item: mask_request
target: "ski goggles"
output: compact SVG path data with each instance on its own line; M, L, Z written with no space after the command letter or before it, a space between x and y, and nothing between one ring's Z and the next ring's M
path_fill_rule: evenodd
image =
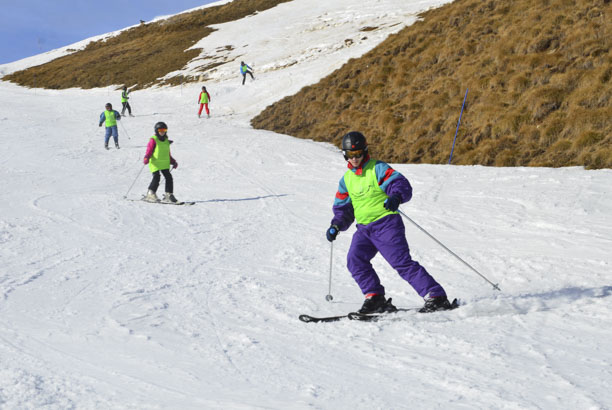
M364 150L353 150L351 151L344 151L344 153L345 157L349 159L358 158L362 157L364 154Z
M157 131L160 132L167 132L167 128L158 128Z

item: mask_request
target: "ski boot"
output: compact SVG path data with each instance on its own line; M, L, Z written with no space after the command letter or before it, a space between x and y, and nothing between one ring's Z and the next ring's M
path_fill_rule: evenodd
M120 149L119 145L120 144L116 143L115 144L116 149Z
M160 201L155 192L149 189L146 196L144 198L145 201L150 202L158 202Z
M170 193L166 192L163 197L162 202L167 203L175 203L179 202L177 200L172 193Z
M107 150L109 150L109 148L107 143L105 143L104 148Z
M438 297L427 298L423 307L418 311L421 313L427 313L444 310L448 310L453 309L453 307L446 296L440 296Z
M398 309L391 303L391 297L387 300L384 295L372 293L366 295L366 298L362 306L358 311L358 313L363 314L367 314L388 312L392 312Z

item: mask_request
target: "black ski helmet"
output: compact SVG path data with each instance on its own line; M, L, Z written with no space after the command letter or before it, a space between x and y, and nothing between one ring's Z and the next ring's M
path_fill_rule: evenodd
M154 127L155 134L157 135L158 133L158 129L166 129L168 128L165 122L157 122Z
M362 133L355 131L351 131L343 136L342 143L342 149L345 159L348 160L348 156L346 154L347 151L353 151L362 150L364 151L364 155L368 153L368 146L365 137Z

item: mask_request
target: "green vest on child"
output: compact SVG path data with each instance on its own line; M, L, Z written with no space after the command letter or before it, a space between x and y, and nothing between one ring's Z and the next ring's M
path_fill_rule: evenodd
M106 110L104 111L105 119L105 126L108 127L116 126L117 124L116 116L115 115L114 110Z
M384 191L379 186L375 170L376 160L369 160L362 169L361 175L357 175L351 170L347 171L344 176L344 180L353 206L356 223L366 225L380 219L385 216L398 213L384 209L384 202L388 197Z
M152 173L160 170L169 169L170 167L170 143L167 137L164 141L160 141L156 134L151 138L155 140L156 144L155 150L149 160L149 168Z

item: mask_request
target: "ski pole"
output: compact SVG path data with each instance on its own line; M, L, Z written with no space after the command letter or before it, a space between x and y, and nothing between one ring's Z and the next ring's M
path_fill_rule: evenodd
M333 300L333 296L331 294L332 277L333 249L333 242L331 242L330 251L330 262L329 277L329 281L328 294L326 295L326 299L327 301L331 301Z
M427 235L448 252L460 261L470 269L492 285L495 290L501 291L498 285L493 283L483 275L452 251L424 229L415 222L400 210L398 208L398 212L405 218L413 224L424 233Z
M462 114L464 109L465 103L469 89L466 89L466 91L462 105L461 111L456 130L452 146L451 152L449 158L448 164L450 165L451 163L452 158L454 150L456 140L459 127L461 122Z
M121 123L122 127L124 130L129 139L131 140L131 139L128 132L127 131L126 127L122 125L124 124L120 121L118 122Z
M127 196L132 188L136 182L143 169L146 164L143 164L132 184L129 188L125 195L124 194L124 199L127 199Z

